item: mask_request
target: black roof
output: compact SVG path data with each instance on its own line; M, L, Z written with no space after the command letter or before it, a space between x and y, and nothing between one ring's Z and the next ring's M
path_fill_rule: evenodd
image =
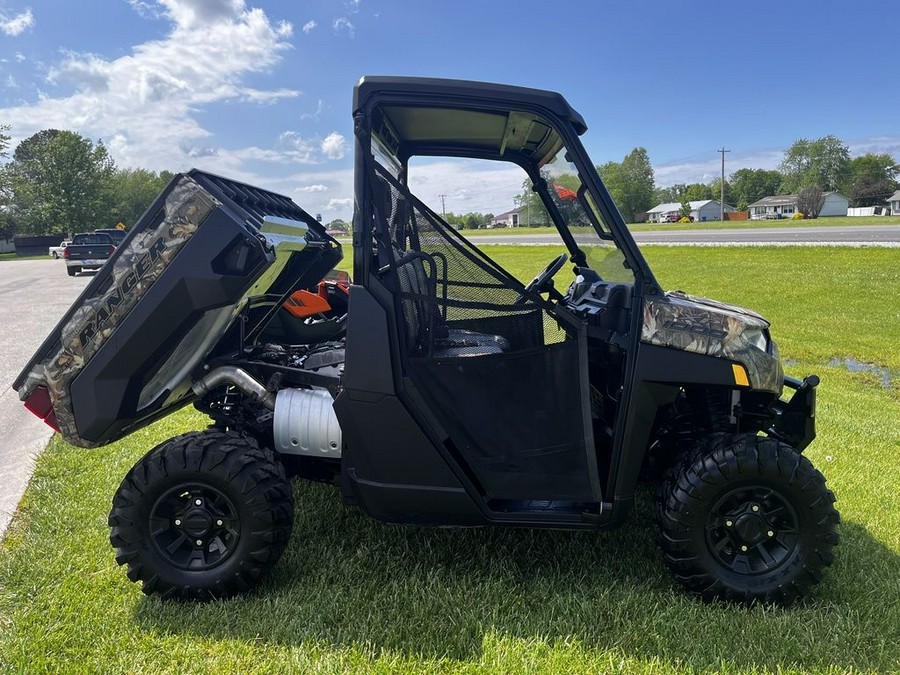
M561 147L561 140L542 120L547 113L563 120L579 135L588 130L584 119L561 94L551 91L484 82L415 77L366 76L360 79L353 92L353 112L372 113L374 103L380 112L373 122L377 130L382 127L381 120L386 119L392 135L396 134L399 148L389 147L400 155L460 153L468 155L499 158L514 155L527 160L547 160ZM379 134L385 140L383 130Z
M561 94L550 91L502 84L450 79L382 76L363 76L354 88L353 112L360 111L369 97L377 95L397 96L412 95L418 98L455 99L462 103L467 99L514 107L516 104L541 107L570 122L580 136L588 129L584 119L566 100Z

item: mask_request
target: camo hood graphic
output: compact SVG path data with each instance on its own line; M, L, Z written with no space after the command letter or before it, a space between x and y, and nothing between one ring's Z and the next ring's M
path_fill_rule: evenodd
M776 346L768 337L769 322L755 312L709 299L691 296L679 291L665 293L665 297L644 299L641 342L737 361L746 367L752 388L780 393L784 377ZM767 348L762 349L756 344L761 334Z

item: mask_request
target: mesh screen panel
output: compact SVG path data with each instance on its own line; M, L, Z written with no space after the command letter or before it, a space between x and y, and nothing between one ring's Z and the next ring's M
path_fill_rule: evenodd
M500 500L563 500L586 502L596 499L592 489L582 403L578 339L568 338L549 315L540 297L522 297L522 286L458 234L378 165L375 179L376 241L383 270L392 272L406 371L448 433L450 450L470 469L486 498Z
M409 356L437 355L461 342L476 343L482 340L479 335L502 338L503 351L514 351L562 341L564 334L544 310L543 300L535 296L522 299L521 286L414 197L381 167L376 165L375 198L378 213L377 242L396 274L407 352Z

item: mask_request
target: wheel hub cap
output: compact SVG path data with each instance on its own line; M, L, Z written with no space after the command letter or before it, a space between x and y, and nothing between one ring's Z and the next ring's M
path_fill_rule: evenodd
M206 484L181 484L170 489L156 501L151 510L149 520L150 539L157 552L170 564L178 568L193 571L203 571L211 569L223 563L236 550L240 537L240 518L237 510L226 494Z
M208 533L212 525L213 521L212 517L203 509L192 509L182 520L182 529L192 538L205 537Z

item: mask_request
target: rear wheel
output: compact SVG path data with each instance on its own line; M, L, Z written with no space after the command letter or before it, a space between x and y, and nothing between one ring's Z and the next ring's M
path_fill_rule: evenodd
M115 495L109 521L118 564L127 566L130 580L142 582L143 593L186 599L206 599L227 597L249 589L280 558L291 533L293 514L292 490L283 469L270 450L260 449L254 439L237 433L210 430L178 436L154 448L131 469Z
M68 268L67 266L67 272L69 276L73 276L74 277L80 270L80 268L73 267L69 266Z
M677 580L693 593L709 600L718 598L749 604L758 601L787 605L802 596L821 579L823 571L833 560L832 548L839 542L836 527L840 517L834 506L835 499L822 476L804 456L774 439L750 435L722 435L708 439L670 470L658 496L655 511L661 551L665 561Z

